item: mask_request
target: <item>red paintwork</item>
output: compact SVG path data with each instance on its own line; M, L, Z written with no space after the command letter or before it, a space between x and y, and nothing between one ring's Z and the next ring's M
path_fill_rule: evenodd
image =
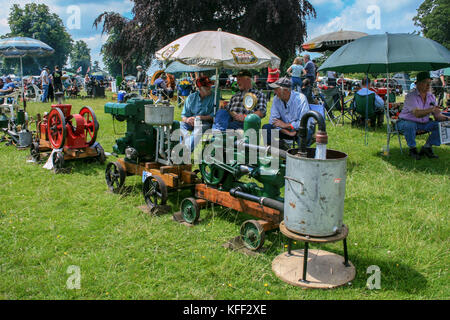
M63 104L61 105L51 105L52 109L60 109L63 113L65 117L65 121L66 137L64 143L64 148L71 149L80 149L89 147L88 141L92 139L95 128L93 121L92 116L87 116L87 120L82 114L70 114L72 105ZM42 121L37 124L41 139L49 141L48 130L49 115L45 115ZM61 135L54 139L57 141L57 145L51 145L55 148L62 148L61 142L62 138ZM85 111L83 115L87 115Z

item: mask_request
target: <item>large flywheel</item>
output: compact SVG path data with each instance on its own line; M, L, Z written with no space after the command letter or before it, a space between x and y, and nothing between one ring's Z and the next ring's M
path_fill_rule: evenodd
M48 134L49 140L51 144L54 149L61 149L64 145L67 133L65 118L63 112L58 108L53 108L50 112L48 116Z
M99 124L96 118L96 116L92 108L88 106L84 106L80 111L79 113L85 120L85 129L86 143L90 146L94 144L96 140L99 128Z

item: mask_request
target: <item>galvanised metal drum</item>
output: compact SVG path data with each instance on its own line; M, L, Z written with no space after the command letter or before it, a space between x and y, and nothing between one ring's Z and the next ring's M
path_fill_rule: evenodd
M326 150L326 159L314 159L316 150L312 148L307 148L307 157L301 157L297 149L290 149L287 154L285 185L284 220L287 229L298 234L320 237L324 237L336 234L342 228L344 207L346 174L346 166L347 154L333 150Z

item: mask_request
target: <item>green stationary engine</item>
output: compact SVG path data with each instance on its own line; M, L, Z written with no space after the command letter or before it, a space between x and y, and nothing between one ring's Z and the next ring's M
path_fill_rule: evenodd
M156 138L156 129L151 125L145 123L145 105L153 104L153 100L137 99L132 99L125 103L106 103L104 109L106 113L112 114L114 119L120 121L127 121L127 128L124 136L116 140L116 143L113 148L113 151L118 154L126 154L128 160L135 162L140 159L154 160L156 145L154 142ZM133 149L128 151L127 148L131 148Z
M279 201L284 201L280 196L280 190L284 185L285 165L284 160L286 155L284 151L269 147L265 147L259 146L259 141L261 122L260 118L254 114L250 114L245 118L244 125L244 134L242 138L225 133L222 137L222 141L216 136L209 146L205 146L204 155L208 155L208 147L212 151L210 157L204 158L200 165L200 169L203 179L208 185L217 187L221 190L228 191L234 195L239 195L246 194L254 200L264 197ZM262 187L253 182L242 182L241 179L245 176L253 178L262 184Z

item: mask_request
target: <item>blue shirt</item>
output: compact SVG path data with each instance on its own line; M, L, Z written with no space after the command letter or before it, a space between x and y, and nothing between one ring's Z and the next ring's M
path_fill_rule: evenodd
M312 61L308 61L305 66L304 69L305 69L307 73L306 72L306 77L311 77L315 79L316 74L315 73L315 66L313 62Z
M306 96L303 94L295 91L291 91L291 95L289 101L286 103L277 96L275 96L272 105L270 118L269 122L273 125L274 122L277 118L286 123L291 124L294 129L298 130L300 126L300 121L303 115L310 110L310 108Z
M164 80L160 78L159 78L154 81L154 84L156 87L157 88L167 89L167 86L165 80Z
M180 117L187 117L185 118L196 116L214 116L214 93L201 99L198 90L197 92L191 93L186 100Z
M301 65L294 64L291 66L292 72L292 77L301 77L303 75L303 71L304 67Z
M440 70L430 71L430 77L433 78L439 78L444 75L444 69L438 69Z
M366 96L371 94L375 94L375 103L375 107L378 109L383 109L384 105L384 101L383 100L380 96L376 95L375 92L372 91L366 88L362 88L356 93L361 96Z
M15 86L13 82L9 82L11 83L5 83L2 89L2 90L6 90L10 88L15 88Z

